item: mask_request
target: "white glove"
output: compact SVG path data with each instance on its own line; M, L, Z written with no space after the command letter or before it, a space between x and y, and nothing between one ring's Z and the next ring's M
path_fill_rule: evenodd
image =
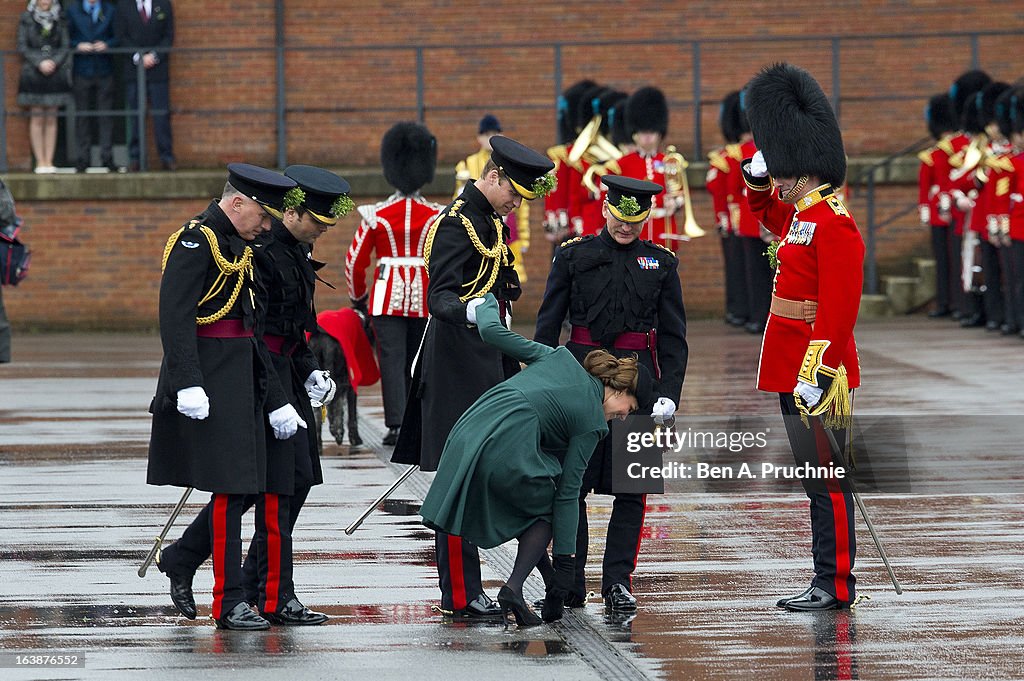
M318 403L322 406L330 402L335 396L337 387L330 375L330 371L315 370L309 375L304 384L305 389L310 400Z
M483 304L484 300L483 298L476 298L468 301L466 309L467 322L471 324L477 324L476 308Z
M930 224L930 211L928 205L920 205L919 210L920 222L924 225Z
M673 416L676 410L676 404L671 399L664 397L660 397L653 406L652 411L652 416L661 418Z
M793 392L801 397L806 407L810 408L817 404L821 398L823 393L823 389L809 384L805 382L798 380Z
M751 162L748 167L748 172L755 177L764 177L768 175L768 170L762 153L759 149L751 159Z
M210 409L210 405L208 397L203 387L199 386L190 387L182 389L177 392L177 410L182 414L190 418L200 420L206 419L209 415Z
M966 212L973 208L975 204L969 197L962 193L958 193L955 199L957 208L962 212Z
M285 440L290 438L295 435L299 427L307 428L306 424L292 405L289 403L269 413L268 418L276 439Z

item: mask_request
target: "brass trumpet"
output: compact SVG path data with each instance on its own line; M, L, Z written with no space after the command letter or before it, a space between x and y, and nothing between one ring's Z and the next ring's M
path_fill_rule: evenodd
M689 165L686 159L677 151L675 146L668 146L663 159L666 188L669 194L677 194L682 193L684 200L684 224L683 235L688 239L703 237L706 233L697 223L693 213L686 171ZM665 218L665 226L667 232L671 223L671 215L666 213Z
M616 160L623 155L621 150L600 133L601 116L597 115L593 117L580 133L573 143L572 148L568 156L568 163L578 169L580 159L585 160L591 164Z
M599 195L601 191L596 178L600 178L607 174L611 174L616 175L621 173L621 170L614 159L602 164L593 163L587 170L582 179L582 183L593 195Z

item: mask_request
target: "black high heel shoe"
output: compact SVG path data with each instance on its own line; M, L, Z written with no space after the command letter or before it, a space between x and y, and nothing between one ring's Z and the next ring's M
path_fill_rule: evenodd
M532 611L525 602L522 596L518 596L507 586L503 586L498 593L497 600L502 611L503 617L506 617L509 612L513 613L517 625L521 627L536 626L542 624L543 620Z

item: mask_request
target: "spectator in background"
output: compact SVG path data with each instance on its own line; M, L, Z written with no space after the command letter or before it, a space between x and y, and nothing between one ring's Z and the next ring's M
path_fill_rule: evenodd
M172 148L169 94L169 49L173 42L174 26L173 13L170 0L121 0L115 19L115 33L120 46L138 49L125 62L125 86L127 109L138 110L140 95L137 82L137 67L140 63L145 69L146 93L143 94L153 112L152 117L157 149L163 170L176 170L176 164ZM130 170L138 170L140 157L138 119L134 114L130 118L129 148Z
M71 48L76 52L74 57L72 90L77 112L76 126L77 148L76 171L82 172L91 165L91 148L95 138L92 133L94 120L98 134L101 156L101 164L113 172L118 171L112 159L112 137L113 121L109 115L93 116L82 116L83 112L112 109L114 97L113 61L107 50L118 45L114 32L114 4L100 0L73 0L67 9Z
M17 48L24 58L18 86L17 104L30 109L29 132L36 173L52 173L56 170L53 164L57 134L57 109L67 102L71 81L69 38L66 22L62 16L59 0L29 0L27 11L22 14L17 31Z

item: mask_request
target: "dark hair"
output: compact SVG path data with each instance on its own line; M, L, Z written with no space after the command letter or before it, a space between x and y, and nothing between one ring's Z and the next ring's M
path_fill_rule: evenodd
M614 390L624 390L635 396L637 389L638 365L636 356L617 358L606 350L600 349L589 352L584 359L583 365L584 369L597 378L606 386Z

